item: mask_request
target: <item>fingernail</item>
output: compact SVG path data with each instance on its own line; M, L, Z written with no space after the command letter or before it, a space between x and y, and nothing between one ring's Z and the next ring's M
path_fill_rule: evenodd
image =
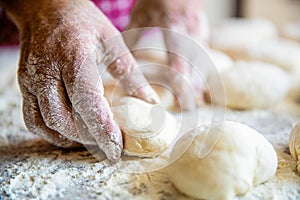
M160 103L160 100L157 94L155 93L151 93L153 94L149 95L149 99L147 101L150 103L156 104Z
M106 144L102 146L102 150L105 152L106 156L109 160L113 162L116 162L120 159L122 151L122 147L120 145L110 142L112 143L106 143Z
M160 103L160 99L158 95L155 91L151 86L148 86L144 89L148 92L146 92L147 96L145 98L146 101L153 104L157 104Z

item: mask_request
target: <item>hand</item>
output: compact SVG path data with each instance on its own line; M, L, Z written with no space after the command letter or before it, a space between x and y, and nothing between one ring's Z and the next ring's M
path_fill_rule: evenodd
M159 27L171 29L187 35L197 42L204 44L208 41L208 25L204 14L201 0L188 0L184 1L180 0L137 0L131 15L131 21L127 29L132 29L142 27ZM193 90L193 92L197 99L201 101L203 97L203 88L199 87L199 78L196 80L195 72L188 63L175 54L168 53L168 65L175 69L177 73L176 77L174 77L174 73L168 75L168 79L176 94L179 95L179 101L183 109L188 110L193 109L195 104L192 103L194 97L191 93L186 85L185 80L189 83ZM184 41L178 41L176 35L169 31L164 33L165 43L168 50L179 51L183 51ZM134 44L140 38L140 33L137 33L129 42ZM190 55L190 57L194 56L194 52ZM194 58L186 58L190 60ZM184 79L180 78L184 76Z
M108 44L105 41L119 34L118 32L102 13L89 1L83 0L62 0L42 1L27 0L19 2L24 9L8 7L7 11L18 26L21 36L21 56L19 64L18 77L19 84L23 97L23 113L25 123L29 130L41 136L52 144L63 147L72 147L80 144L95 144L102 149L110 160L116 160L120 157L123 146L121 131L113 119L112 113L104 96L103 86L96 67L103 61L113 76L121 81L123 87L128 95L134 96L153 103L158 101L157 95L147 83L143 75L133 69L138 65L130 53L119 57L118 52L126 50L123 40L119 38ZM113 62L111 58L117 58ZM27 8L30 12L26 13ZM144 87L140 87L142 83Z

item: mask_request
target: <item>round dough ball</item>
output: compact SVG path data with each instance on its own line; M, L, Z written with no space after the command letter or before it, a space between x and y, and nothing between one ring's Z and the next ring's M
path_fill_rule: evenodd
M276 39L278 36L277 28L272 22L265 19L261 19L255 18L257 19L230 19L225 21L221 24L215 27L212 31L211 39L211 43L212 47L225 52L235 59L247 58L245 52L249 46L258 44L262 44L268 40Z
M224 71L227 70L233 66L233 61L229 56L224 53L220 51L210 49L208 52L208 54L211 58L216 68L216 69L219 73Z
M288 97L294 101L299 103L300 101L300 68L298 71L294 71L291 73L290 74L290 88Z
M281 26L280 34L285 38L286 38L300 42L300 19L292 21L286 23Z
M224 125L222 130L217 127L212 127L208 133L202 132L197 129L194 130L196 135L191 145L188 149L181 157L168 167L168 173L172 182L178 190L185 194L195 198L204 199L233 199L235 195L241 195L250 191L254 185L262 183L266 181L275 175L277 167L277 156L275 151L271 144L259 133L247 126L239 123L227 121ZM214 145L210 152L204 158L198 153L204 150L209 150L212 145ZM175 148L181 145L176 143Z
M299 158L300 152L300 123L294 126L290 135L289 142L289 149L292 156L292 157L298 161L297 166L298 166L297 169L299 173L300 171L300 165L299 161L300 157Z
M229 69L234 65L233 61L229 56L222 52L210 49L208 50L208 54L213 62L216 70L210 71L207 76L205 80L214 79L216 75L220 74L220 73ZM207 87L206 86L204 93L204 99L206 103L211 103L211 99L209 91ZM216 74L217 73L219 74Z
M226 98L226 102L223 102L224 100L223 96L220 96L222 88L217 88L217 82L212 78L208 79L208 84L216 89L211 92L212 102L218 104L227 106L234 109L244 109L263 108L271 106L279 102L285 98L287 94L289 87L289 83L287 74L281 69L273 65L265 63L259 62L236 62L235 66L226 71L221 72L220 75L223 81L223 85L225 90Z
M279 66L288 71L299 69L300 63L300 44L295 41L284 39L279 39L276 26L270 21L262 19L232 19L225 22L214 30L212 36L212 44L213 48L224 51L233 58L237 60L239 59L246 60L257 60L271 63Z
M276 40L272 40L266 41L261 45L253 45L248 48L247 53L249 57L253 60L258 60L274 64L282 68L287 71L292 71L299 70L300 66L300 44L296 42L290 40L284 39L278 39Z
M120 127L124 134L123 136L124 140L124 150L125 154L133 156L146 157L153 157L157 156L167 149L169 145L173 142L176 136L178 131L175 118L160 106L147 103L139 99L131 97L126 97L121 100L119 105L112 108L113 113L116 121Z

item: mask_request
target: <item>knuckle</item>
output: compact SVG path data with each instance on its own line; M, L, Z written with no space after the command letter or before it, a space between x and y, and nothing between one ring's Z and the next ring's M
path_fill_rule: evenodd
M51 129L55 130L60 131L64 130L66 127L65 117L61 114L59 110L55 109L52 109L48 107L44 107L43 109L42 107L42 112L43 120L46 126Z
M33 118L28 115L29 114L24 113L23 115L24 119L25 126L26 126L29 132L40 135L39 132L40 132L38 126L38 122L36 122Z
M52 112L51 114L47 114L44 118L44 119L46 126L50 128L50 129L54 129L55 130L60 127L62 126L62 125L61 121L63 120L59 120L58 116L56 117Z

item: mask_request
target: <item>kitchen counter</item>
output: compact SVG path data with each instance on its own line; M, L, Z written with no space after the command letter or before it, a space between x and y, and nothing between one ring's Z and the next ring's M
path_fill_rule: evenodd
M176 191L172 185L164 169L147 173L138 173L134 174L118 170L118 164L113 164L106 160L99 161L86 150L82 148L70 150L62 149L51 145L27 131L22 121L21 104L21 97L17 87L15 74L18 50L14 49L10 51L0 51L0 173L0 199L190 199ZM273 145L277 151L279 163L276 176L264 184L257 186L248 194L237 199L278 199L282 200L289 199L300 199L300 177L296 171L296 161L289 155L288 144L289 136L293 123L299 120L296 111L285 103L271 110L233 111L227 109L226 119L241 122L255 129L264 135ZM200 116L205 120L213 111L208 105L200 108ZM194 112L183 114L189 117L193 118Z

